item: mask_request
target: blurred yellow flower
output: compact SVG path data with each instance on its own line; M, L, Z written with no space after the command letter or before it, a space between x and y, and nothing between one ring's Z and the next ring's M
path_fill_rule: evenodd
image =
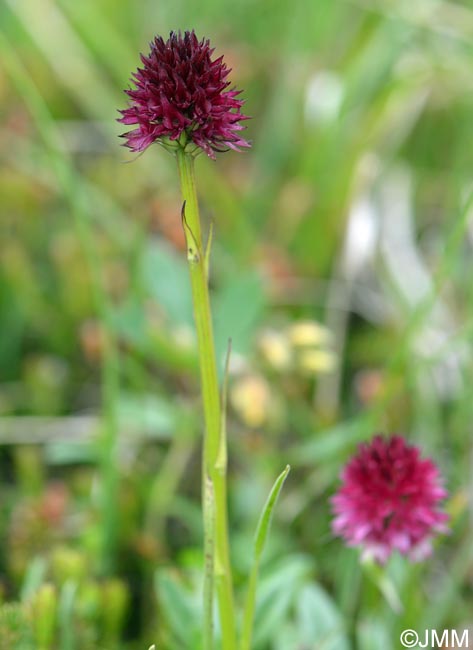
M331 334L329 330L315 321L307 320L303 320L290 324L287 328L287 333L290 343L297 347L324 345L331 341Z
M237 379L231 389L230 394L230 400L233 408L245 425L252 428L257 428L265 424L268 420L271 409L272 396L268 382L263 377L256 375L246 375Z
M336 358L335 354L327 350L308 349L300 353L297 359L298 367L302 373L307 374L329 372L334 369L336 362Z
M266 329L261 332L258 341L259 350L265 362L274 369L280 371L286 370L290 367L292 360L292 350L288 339L285 334L273 329Z

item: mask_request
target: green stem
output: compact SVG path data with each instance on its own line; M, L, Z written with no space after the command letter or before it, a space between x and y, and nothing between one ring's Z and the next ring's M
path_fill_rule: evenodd
M259 564L256 560L253 565L250 573L247 590L248 590L243 613L243 619L240 643L240 650L251 650L251 642L253 627L254 616L256 600L256 591L259 569Z
M231 566L229 556L226 477L226 466L219 462L219 454L221 439L221 406L208 286L206 256L203 246L194 172L194 158L180 149L176 153L180 177L182 194L185 204L183 211L183 223L186 237L189 268L194 307L194 315L197 334L201 383L205 424L205 432L203 450L203 496L206 549L213 554L213 560L210 564L206 563L204 594L206 605L206 619L204 623L206 650L212 647L211 619L212 613L208 606L209 596L211 601L215 583L219 605L223 650L236 650L236 633ZM208 517L209 503L213 503L214 517Z

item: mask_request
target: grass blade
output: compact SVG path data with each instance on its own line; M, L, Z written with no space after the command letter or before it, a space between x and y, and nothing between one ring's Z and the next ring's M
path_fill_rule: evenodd
M278 498L291 467L287 465L283 472L277 478L272 488L262 512L258 524L255 537L253 566L250 575L247 595L245 604L243 625L240 650L250 650L255 606L256 589L258 576L260 559L264 550L270 527L273 512Z

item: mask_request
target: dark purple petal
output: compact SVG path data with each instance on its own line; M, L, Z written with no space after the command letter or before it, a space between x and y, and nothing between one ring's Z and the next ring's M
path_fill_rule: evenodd
M185 132L187 143L192 143L199 147L211 158L215 158L214 152L230 149L238 150L252 146L249 142L239 136L238 132L245 128L240 122L250 118L240 112L244 102L236 98L242 91L234 89L226 90L230 84L226 79L230 71L221 56L212 61L213 50L208 40L199 41L193 31L184 34L171 32L169 39L165 42L161 37L156 37L150 45L149 56L139 55L144 68L138 68L131 78L134 88L125 90L132 104L121 112L120 122L127 125L137 124L138 128L123 134L127 146L133 151L142 151L155 142L165 139L181 141L181 135Z

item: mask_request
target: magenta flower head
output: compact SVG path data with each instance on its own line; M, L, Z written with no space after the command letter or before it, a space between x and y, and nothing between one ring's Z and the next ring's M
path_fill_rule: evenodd
M148 56L141 55L142 66L133 75L134 89L124 90L131 100L130 106L121 112L122 116L119 121L127 125L138 125L134 129L122 135L126 140L126 144L133 152L141 152L156 141L171 150L181 147L190 153L197 153L200 149L213 159L216 152L250 146L238 133L245 128L240 122L249 118L240 112L244 102L237 98L241 91L231 88L227 77L230 71L221 57L212 60L213 49L207 39L199 41L193 31L184 34L171 32L169 39L165 41L160 36L154 39Z
M439 502L447 496L437 466L429 459L421 458L419 449L407 443L404 438L398 435L388 438L378 435L369 443L361 444L356 455L348 462L341 475L342 485L331 501L335 517L332 526L334 533L344 538L349 546L359 546L363 548L365 557L372 557L381 564L385 563L392 552L396 550L415 561L422 560L431 553L431 539L438 532L448 532L446 525L449 516L439 508Z

